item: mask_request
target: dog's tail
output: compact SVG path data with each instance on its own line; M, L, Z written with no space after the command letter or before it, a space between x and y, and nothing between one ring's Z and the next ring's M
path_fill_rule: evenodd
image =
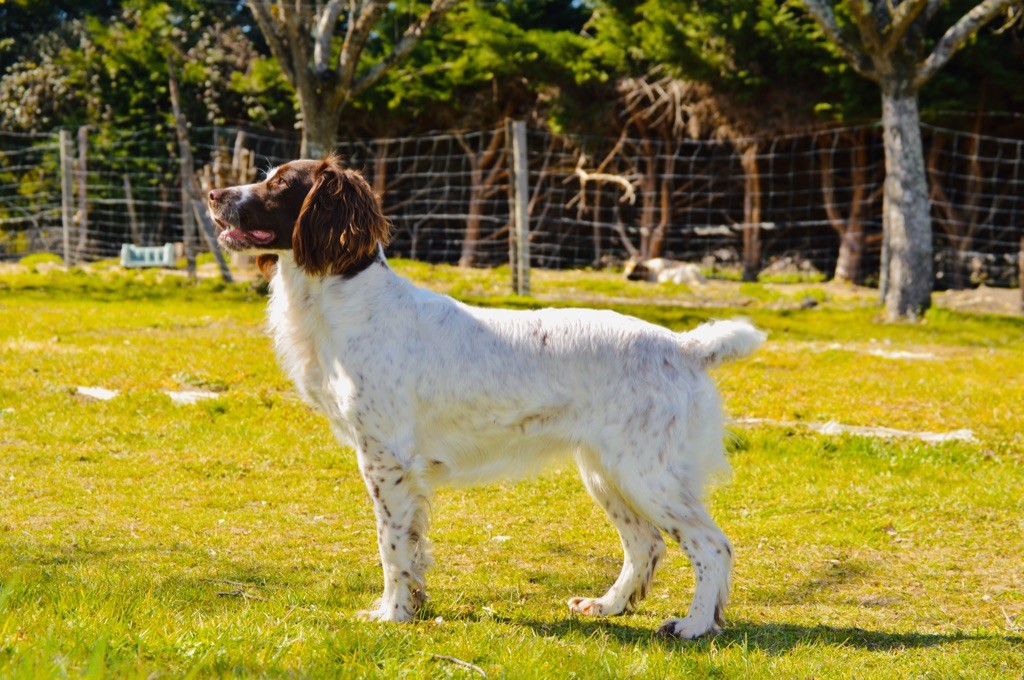
M680 335L682 345L686 353L697 360L703 369L713 368L725 363L750 355L760 347L766 338L766 334L756 328L748 321L741 319L713 321L701 325L695 329Z

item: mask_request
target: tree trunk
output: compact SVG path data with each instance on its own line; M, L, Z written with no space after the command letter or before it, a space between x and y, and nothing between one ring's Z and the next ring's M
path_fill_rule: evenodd
M840 246L834 274L834 280L849 283L858 283L860 278L860 268L863 252L865 236L862 223L851 219L846 230L840 234Z
M865 195L868 189L866 135L863 129L852 138L850 178L852 192L849 208L845 215L841 212L835 197L835 186L837 179L833 159L834 148L821 150L821 175L823 207L831 225L838 235L840 242L836 266L833 277L836 281L855 284L860 282L860 270L864 252L865 234L862 215L865 209Z
M640 253L643 259L650 259L657 256L652 254L652 239L655 229L655 220L657 201L657 176L656 153L650 140L644 137L642 144L642 151L645 164L645 171L641 180L641 207L639 223L640 237Z
M659 219L652 235L649 251L651 258L661 257L663 247L668 227L671 221L672 211L672 188L671 183L672 173L671 168L667 168L658 185L660 189L659 198L660 204Z
M477 247L480 240L481 232L483 199L482 194L484 189L483 182L483 170L476 166L470 173L471 189L463 241L458 266L468 268L476 266L477 262Z
M888 243L889 267L884 301L887 319L894 320L900 318L917 318L930 306L933 283L933 255L930 207L921 137L917 94L904 82L882 84L884 145L886 174L883 202L883 227Z
M461 134L456 134L456 140L466 153L471 169L469 174L471 187L467 219L459 262L459 267L473 267L477 265L477 251L481 238L482 223L488 194L493 191L494 185L500 176L503 165L500 161L500 153L505 144L505 131L495 131L485 150L478 156L476 151L466 143Z
M312 95L304 96L299 96L302 121L302 134L300 154L301 158L320 159L335 151L337 146L337 132L340 116L340 109L322 101L325 97Z

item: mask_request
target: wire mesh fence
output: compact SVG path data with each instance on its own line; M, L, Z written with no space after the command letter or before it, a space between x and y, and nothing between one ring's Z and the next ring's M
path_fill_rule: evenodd
M881 209L884 160L878 126L860 126L787 136L726 141L558 136L538 129L528 133L530 265L545 268L603 267L627 260L660 257L700 264L711 275L736 276L787 272L871 283L877 279L881 238ZM396 228L394 255L427 261L491 267L509 261L509 151L504 127L491 130L343 142L337 148L351 166L361 169L379 193ZM932 204L937 286L958 287L975 284L1019 285L1019 256L1024 229L1024 141L925 126L923 132ZM181 174L173 129L138 132L92 128L78 140L73 167L75 203L69 228L70 260L80 263L117 256L122 244L153 245L182 241ZM60 148L57 131L40 134L0 133L0 259L16 259L30 253L49 252L64 256ZM198 175L205 188L257 180L261 172L298 155L298 136L255 129L197 128L189 131Z

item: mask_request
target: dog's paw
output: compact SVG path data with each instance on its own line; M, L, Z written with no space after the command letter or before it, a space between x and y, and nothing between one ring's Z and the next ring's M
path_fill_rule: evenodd
M389 607L381 605L373 609L358 611L356 614L357 618L366 621L393 622L398 623L405 622L409 622L413 620L413 613L409 608L397 607L393 605Z
M590 598L574 597L568 600L568 606L571 612L575 614L590 616L613 616L622 613L624 607L615 607L602 598Z
M696 639L705 636L712 635L716 635L722 632L722 629L712 621L710 622L699 621L687 617L680 619L670 619L663 622L658 632L663 635L676 638L685 639Z

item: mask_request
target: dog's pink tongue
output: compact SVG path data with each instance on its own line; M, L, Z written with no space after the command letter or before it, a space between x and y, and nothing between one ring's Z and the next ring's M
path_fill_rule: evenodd
M274 239L274 234L271 232L259 230L254 230L249 232L248 231L248 236L254 241L261 244L264 244L268 243Z

